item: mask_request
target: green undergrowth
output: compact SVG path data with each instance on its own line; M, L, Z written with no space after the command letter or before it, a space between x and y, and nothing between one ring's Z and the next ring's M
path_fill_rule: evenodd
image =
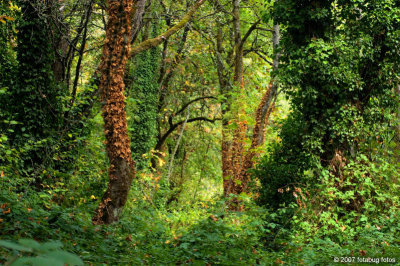
M198 200L193 204L178 204L168 206L162 189L151 194L139 173L132 186L129 199L119 222L106 226L92 225L91 218L107 184L107 170L102 134L92 134L88 140L89 145L77 152L79 156L74 169L68 173L60 173L47 168L41 175L42 185L38 186L34 176L24 176L18 169L19 158L21 151L10 148L5 140L0 142L2 163L0 167L0 240L9 241L18 246L21 239L37 240L39 246L49 242L57 244L60 249L54 254L60 254L61 250L71 255L75 254L87 265L174 265L178 264L201 265L250 265L261 263L268 257L260 240L265 232L264 220L265 210L249 202L245 212L231 212L227 210L225 202L217 196L204 200ZM30 252L12 249L0 244L0 263L23 257L28 259L45 257L51 259L39 249ZM149 200L149 196L153 196L153 200Z
M59 250L42 251L41 246L31 252L14 250L0 244L0 263L23 257L31 260L54 259L50 256L63 254L76 255L89 265L258 265L284 264L291 265L332 265L334 257L385 257L400 259L400 228L397 196L387 197L388 193L399 188L394 181L388 188L379 183L379 177L372 183L362 175L365 170L360 162L350 168L353 179L342 185L350 187L361 184L365 195L362 210L350 210L349 206L358 206L355 196L330 183L335 181L325 172L325 181L313 189L294 187L286 188L282 193L298 201L269 210L265 207L257 206L250 198L246 202L245 212L229 212L224 201L219 196L209 197L190 204L179 203L168 206L164 190L160 189L152 194L139 175L134 183L124 212L119 222L108 226L94 226L90 220L107 183L107 168L101 135L94 134L85 150L80 151L75 170L63 175L48 168L42 175L47 178L42 186L38 188L33 177L22 177L20 171L16 171L21 151L9 148L5 141L0 142L3 163L0 167L0 239L20 245L21 239L32 239L45 246L49 243L58 243ZM392 168L381 163L370 175L393 176ZM369 197L373 194L382 197Z
M62 207L57 204L45 205L39 193L27 192L22 195L16 195L2 188L0 196L1 207L0 212L0 238L4 240L33 239L39 242L45 242L58 240L63 246L64 250L79 256L85 263L99 265L103 264L114 265L166 265L183 264L202 265L206 264L241 265L250 265L260 263L265 256L259 240L264 231L262 216L264 212L257 207L253 206L248 211L239 213L229 212L224 208L224 202L218 201L201 202L178 210L161 210L144 200L136 201L131 200L119 222L109 226L94 226L91 222L91 217L97 202L88 202L76 208L70 207ZM8 249L1 249L1 263L9 260L12 254ZM140 190L132 192L133 196L139 196Z
M250 199L245 199L245 210L241 212L228 211L224 200L217 194L201 198L191 205L192 194L172 204L167 205L168 191L162 186L150 185L139 172L132 187L129 199L119 222L106 226L92 225L91 218L107 184L107 167L102 133L92 133L86 146L78 151L74 169L65 173L48 168L39 174L42 184L38 186L35 177L21 171L20 158L25 150L9 148L6 138L0 136L0 263L21 259L34 265L46 265L38 262L64 260L78 257L87 265L268 265L276 264L297 265L334 265L334 257L393 258L400 262L400 230L398 204L398 192L396 156L389 163L362 157L350 163L343 173L351 177L344 182L334 179L324 168L315 172L322 182L313 186L289 186L277 193L289 199L277 208L259 207Z

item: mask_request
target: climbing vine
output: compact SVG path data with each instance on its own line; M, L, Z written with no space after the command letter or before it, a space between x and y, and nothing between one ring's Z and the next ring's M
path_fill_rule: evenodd
M59 98L66 93L55 83L52 69L52 65L54 58L54 51L51 45L51 35L47 17L50 10L44 1L20 1L22 18L18 23L18 43L16 48L18 64L18 78L12 92L9 105L13 112L15 120L19 122L20 126L15 129L15 138L24 141L25 134L34 139L42 139L53 134L57 129L57 125L62 125L62 103ZM22 105L24 108L18 108Z
M161 56L161 52L158 47L154 47L137 55L130 63L134 65L131 75L134 80L128 91L128 113L130 117L128 128L131 138L131 146L133 159L136 161L138 170L145 167L149 158L148 154L155 145L158 131L157 128L158 102L159 96L158 71ZM159 29L159 23L155 23L151 25L152 35L157 36Z

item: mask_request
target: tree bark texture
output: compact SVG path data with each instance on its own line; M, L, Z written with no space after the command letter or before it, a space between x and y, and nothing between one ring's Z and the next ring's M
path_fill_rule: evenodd
M133 26L131 30L131 43L134 43L137 38L138 35L143 24L143 17L145 12L147 0L137 0L135 4L135 10L134 15L132 21ZM149 0L149 3L151 3L151 0Z
M100 68L101 78L99 88L102 94L102 100L105 104L102 109L102 114L104 122L104 129L106 140L106 149L110 164L109 171L109 180L108 187L97 209L93 218L93 224L109 224L118 220L123 207L126 203L131 184L135 174L134 163L131 156L130 143L127 133L127 124L125 106L125 98L124 93L125 85L123 80L126 65L130 52L131 30L131 22L130 18L134 0L108 0L108 21L106 31L106 36Z

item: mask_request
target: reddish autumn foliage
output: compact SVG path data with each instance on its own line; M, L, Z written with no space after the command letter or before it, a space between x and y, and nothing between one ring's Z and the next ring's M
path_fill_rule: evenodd
M248 171L250 169L254 166L254 159L257 155L256 148L264 143L264 138L265 128L271 113L274 108L274 103L267 104L270 100L273 87L273 83L271 82L258 107L256 113L256 123L253 129L252 142L250 147L246 150L244 144L246 139L247 123L244 121L237 121L238 125L234 133L233 139L230 144L226 139L225 132L223 132L222 151L223 162L224 190L224 195L227 196L230 194L238 195L243 192L247 192L250 179L250 175ZM237 204L232 204L231 208L238 208Z

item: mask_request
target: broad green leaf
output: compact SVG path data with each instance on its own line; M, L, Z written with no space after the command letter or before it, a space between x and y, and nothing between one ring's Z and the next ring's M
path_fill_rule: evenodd
M64 266L64 265L63 261L54 258L42 257L28 257L24 258L20 258L18 259L14 262L9 265L14 266L24 266L28 265L37 266Z
M18 244L9 241L1 240L0 241L0 246L5 248L19 251L32 252L32 248L28 247Z
M82 260L77 256L71 253L64 251L54 251L46 253L46 256L53 258L57 258L58 260L62 260L63 262L68 264L71 265L84 265Z

